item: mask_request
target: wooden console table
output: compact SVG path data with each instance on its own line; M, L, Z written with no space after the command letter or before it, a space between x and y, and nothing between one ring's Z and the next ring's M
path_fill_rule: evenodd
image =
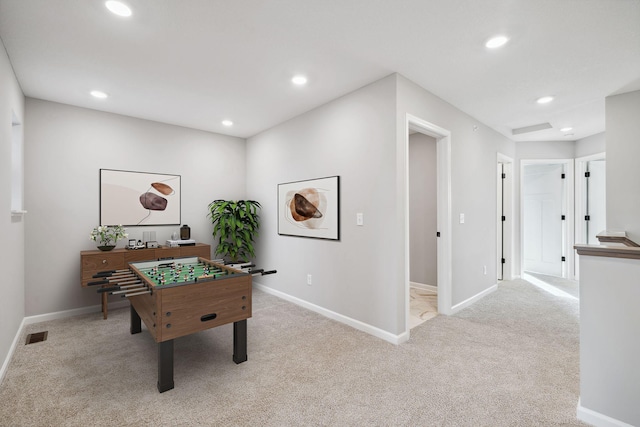
M81 251L81 286L86 287L89 282L97 280L93 276L98 272L110 270L126 269L130 262L195 256L207 259L211 259L211 245L198 243L191 246L169 247L164 246L157 248L129 249L116 249L106 252L98 250L93 250ZM107 293L102 293L102 310L104 319L107 319L108 310L107 307Z

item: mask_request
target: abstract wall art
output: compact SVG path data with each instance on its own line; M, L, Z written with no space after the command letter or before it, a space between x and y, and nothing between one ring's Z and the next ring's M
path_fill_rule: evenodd
M340 236L339 217L339 176L330 177L286 183L278 185L278 234L283 235L334 240L339 240Z
M179 225L181 221L181 176L174 175L105 169L100 169L100 225L142 226L149 225Z

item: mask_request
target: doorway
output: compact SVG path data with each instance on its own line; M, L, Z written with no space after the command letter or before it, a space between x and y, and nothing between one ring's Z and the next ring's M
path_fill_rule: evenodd
M410 288L410 328L414 328L437 315L437 176L436 139L428 135L411 130L409 137L409 232Z
M573 266L573 160L523 160L521 175L521 203L522 227L521 236L522 258L522 272L531 272L558 277L567 278Z
M403 159L401 173L403 186L404 234L404 277L405 333L404 338L408 340L410 331L410 305L411 259L410 195L409 155L410 147L410 135L416 133L425 135L435 140L436 212L436 240L437 302L438 312L444 314L452 314L451 249L452 226L451 221L451 189L450 158L451 154L450 131L411 115L407 114L406 118L405 137L402 147Z

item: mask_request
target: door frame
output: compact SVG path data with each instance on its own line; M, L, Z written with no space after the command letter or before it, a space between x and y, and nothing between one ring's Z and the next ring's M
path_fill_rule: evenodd
M587 239L586 240L585 230L586 226L584 218L586 213L585 210L585 201L584 174L586 171L588 162L596 160L606 160L606 152L602 152L591 155L576 158L575 161L575 243L585 243ZM579 280L579 257L576 253L573 274L573 280Z
M496 184L496 191L498 195L501 189L503 196L503 201L497 200L497 227L502 227L501 215L503 210L506 218L503 229L502 238L503 242L497 241L496 262L497 272L502 267L503 271L502 280L512 280L515 278L513 269L515 264L514 243L514 197L513 193L514 187L514 160L498 151L497 156L497 164L503 164L505 168L506 177L504 181L504 188L497 188L503 184L499 178ZM500 250L502 244L505 257L505 263L503 267L501 261L502 254Z
M574 274L575 252L573 249L574 232L574 159L521 159L520 162L520 278L524 273L524 199L523 195L524 189L524 169L526 165L543 164L561 164L565 166L565 194L563 204L565 211L565 224L563 225L562 250L565 257L565 263L562 268L562 277L567 279Z
M405 309L405 332L408 340L410 332L410 259L409 184L409 136L411 130L436 138L437 186L437 229L440 235L437 239L437 266L438 276L437 283L438 291L437 295L438 307L438 312L446 315L453 314L452 305L452 240L451 201L451 132L434 124L406 113L405 124L405 140L403 145L402 174L404 178L403 198L404 220L404 277L403 282Z

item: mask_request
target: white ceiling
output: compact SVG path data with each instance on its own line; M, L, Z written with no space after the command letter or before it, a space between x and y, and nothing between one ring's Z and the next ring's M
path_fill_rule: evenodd
M134 10L130 18L120 18L107 11L102 0L0 0L0 33L21 86L27 96L246 138L392 73L397 72L515 141L575 140L604 131L604 98L609 95L640 89L640 0L124 0ZM485 40L499 32L510 36L509 44L493 52L484 47ZM513 136L510 129L540 124L549 121L553 129ZM289 80L296 72L307 75L310 81L306 87L294 87ZM557 97L553 103L539 106L534 100L548 93ZM95 88L111 94L107 100L97 100L88 94ZM573 126L572 136L563 136L560 127ZM223 127L222 119L234 120L233 128Z

